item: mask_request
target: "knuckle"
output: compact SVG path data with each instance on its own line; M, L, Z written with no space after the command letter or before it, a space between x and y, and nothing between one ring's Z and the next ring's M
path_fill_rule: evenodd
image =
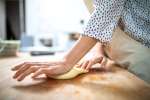
M41 68L40 70L41 72L45 72L48 71L44 68Z
M36 66L32 66L31 65L30 70L34 71L37 67Z
M86 64L90 61L88 60L87 60L82 63L85 64Z
M22 63L25 64L27 64L27 62Z
M35 69L37 68L37 66L33 66L30 68Z
M89 61L88 65L94 64L93 63L92 59L91 61Z
M25 65L30 65L32 63L30 62L24 62Z
M90 59L89 59L87 60L86 61L86 62L90 62Z
M49 72L53 72L57 70L57 68L55 67L51 68L48 68L47 71Z

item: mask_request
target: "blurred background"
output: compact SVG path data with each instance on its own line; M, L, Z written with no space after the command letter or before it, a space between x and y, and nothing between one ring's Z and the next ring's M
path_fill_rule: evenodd
M9 53L10 53L10 51L14 52L16 47L17 48L22 52L28 52L37 53L37 51L39 51L45 53L52 53L62 51L64 51L71 47L78 38L80 36L78 35L83 33L83 29L89 18L89 13L85 5L83 0L0 0L0 54L4 54L5 55Z

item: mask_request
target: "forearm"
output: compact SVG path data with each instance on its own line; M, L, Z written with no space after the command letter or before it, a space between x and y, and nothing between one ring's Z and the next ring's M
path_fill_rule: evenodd
M97 40L93 38L85 36L81 36L73 48L66 54L64 58L66 62L72 66L73 65L77 63L92 47L94 47L95 43L96 45Z

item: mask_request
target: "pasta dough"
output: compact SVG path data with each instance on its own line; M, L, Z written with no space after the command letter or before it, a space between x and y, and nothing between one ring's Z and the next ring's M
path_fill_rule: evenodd
M56 79L71 79L83 73L87 73L88 71L81 68L77 68L75 65L70 71L64 74L56 76L51 76L51 78Z

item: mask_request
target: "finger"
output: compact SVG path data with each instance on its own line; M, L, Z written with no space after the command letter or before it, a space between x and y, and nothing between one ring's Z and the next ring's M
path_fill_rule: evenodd
M105 68L107 62L107 58L105 56L101 62L101 68Z
M20 81L22 81L24 78L32 73L33 73L40 68L38 67L33 66L33 67L28 68L25 72L20 75L17 80Z
M92 67L93 64L94 66L94 62L92 61L90 61L86 67L85 69L88 70Z
M42 74L47 74L47 72L48 68L40 68L42 69L38 69L32 76L32 78L35 78Z
M82 65L81 67L82 69L86 69L87 65L88 65L89 61L85 61Z
M97 63L101 63L103 59L103 57L98 57L98 58L91 60L88 64L86 68L88 71L92 66L93 65Z
M16 71L17 70L24 65L27 64L31 66L34 66L32 65L36 66L40 66L45 65L46 66L55 65L61 62L25 62L20 64L19 64L15 66L12 68L11 69L12 71Z
M14 78L18 78L16 77L20 76L20 74L21 74L27 70L30 66L28 65L23 65L22 67L18 69L18 70L13 77Z
M75 65L75 67L80 68L81 67L83 63L79 63Z
M12 68L10 69L13 71L17 70L22 66L26 64L25 62L20 64L19 64L15 66Z

